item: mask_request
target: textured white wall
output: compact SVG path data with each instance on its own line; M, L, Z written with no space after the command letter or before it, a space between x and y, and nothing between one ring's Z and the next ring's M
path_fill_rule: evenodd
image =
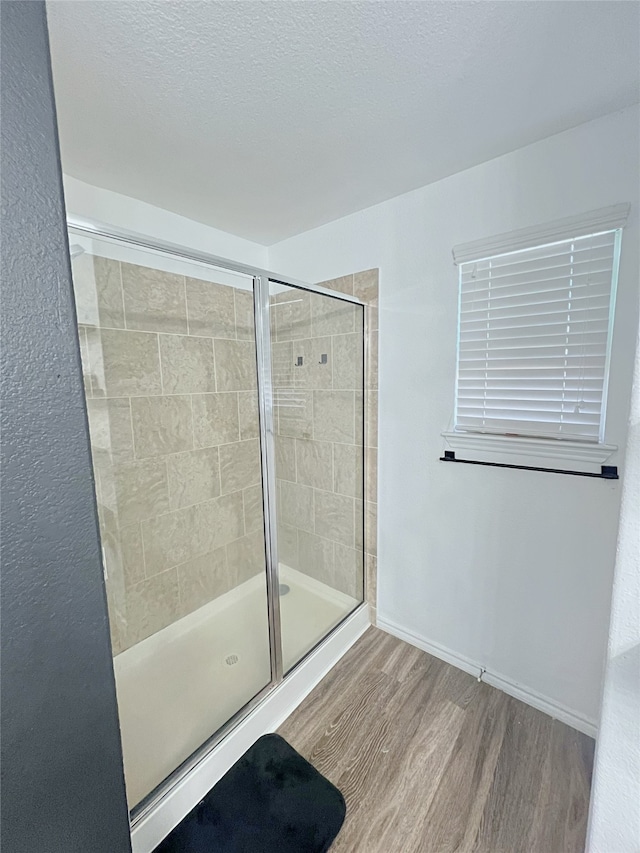
M627 448L627 459L623 491L611 613L611 618L601 717L597 749L587 847L588 853L635 853L640 847L640 334L637 346L635 376Z
M301 279L322 280L370 267L380 267L379 616L490 670L574 715L577 723L587 728L598 719L620 501L620 483L540 473L439 463L444 443L439 433L450 425L454 394L457 282L451 256L452 245L622 202L633 203L623 242L606 440L622 448L610 463L623 465L638 307L638 109L632 108L570 130L270 247L269 266Z

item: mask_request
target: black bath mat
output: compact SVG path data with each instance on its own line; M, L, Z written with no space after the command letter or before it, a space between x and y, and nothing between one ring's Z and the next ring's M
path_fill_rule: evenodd
M343 795L279 735L269 734L260 738L156 849L155 853L326 853L344 822L346 811Z

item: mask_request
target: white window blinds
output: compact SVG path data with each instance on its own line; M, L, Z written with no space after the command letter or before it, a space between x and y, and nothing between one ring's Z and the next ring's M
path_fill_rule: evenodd
M621 229L615 229L460 264L459 335L455 430L603 442L608 363Z

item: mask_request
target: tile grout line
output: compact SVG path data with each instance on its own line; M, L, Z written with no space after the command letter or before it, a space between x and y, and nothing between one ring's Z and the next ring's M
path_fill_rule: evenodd
M240 494L245 489L251 488L260 485L259 480L240 489L211 497L188 504L174 508L170 508L165 512L140 519L137 521L131 521L122 526L128 527L138 523L143 523L157 520L173 514L209 503Z
M124 287L122 269L122 263L118 260L118 267L120 283L120 292L122 304L123 314L123 322L126 330L127 319L126 314L126 308L124 294ZM102 328L102 326L99 327Z
M153 329L123 326L124 327L114 326L105 326L98 324L94 324L78 322L77 324L79 328L92 329L110 332L130 332L133 334L161 334L173 337L188 337L200 339L207 338L213 338L218 340L233 341L237 341L237 338L230 338L223 335L199 334L192 332L187 333ZM241 342L247 339L240 339Z
M187 331L187 336L191 336L189 317L188 301L186 281L186 275L182 275L183 283L183 288L185 307L185 315Z
M163 371L162 368L162 360L160 344L160 333L156 332L156 337L158 356L159 370L160 374L161 386L161 394L158 396L171 396L169 394L165 395ZM157 396L159 395L152 395ZM171 395L172 396L176 395Z
M242 535L231 540L210 550L204 551L199 551L187 559L177 563L167 566L159 571L147 576L142 580L130 585L132 587L170 571L186 565L199 557L201 557L232 545L244 539L248 535L245 531ZM144 521L151 521L155 518L149 518L136 523L142 527ZM194 504L184 508L191 508L200 504ZM143 538L143 548L144 546L144 536ZM231 494L239 494L237 492ZM245 529L243 524L243 530Z
M136 450L136 446L134 428L131 398L127 396L128 403L128 407L130 419L131 435L132 445L133 461L139 461Z

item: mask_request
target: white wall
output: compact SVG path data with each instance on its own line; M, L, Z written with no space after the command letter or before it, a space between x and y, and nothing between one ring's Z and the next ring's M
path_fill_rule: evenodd
M267 248L261 245L129 197L97 187L65 175L64 186L67 214L94 220L167 241L179 244L228 259L263 268L267 261Z
M628 438L626 474L623 491L611 613L611 619L601 717L592 790L591 810L587 849L591 853L631 853L640 847L640 334L637 349L634 388Z
M602 669L605 654L620 495L619 482L532 472L439 463L444 444L440 432L450 426L454 391L457 281L450 251L453 245L622 202L632 202L632 212L624 235L612 367L606 441L624 448L638 307L638 109L633 108L581 126L273 246L269 251L269 267L304 280L322 280L370 267L380 267L379 617L417 636L526 688L587 731L598 718ZM610 463L623 464L622 451Z

